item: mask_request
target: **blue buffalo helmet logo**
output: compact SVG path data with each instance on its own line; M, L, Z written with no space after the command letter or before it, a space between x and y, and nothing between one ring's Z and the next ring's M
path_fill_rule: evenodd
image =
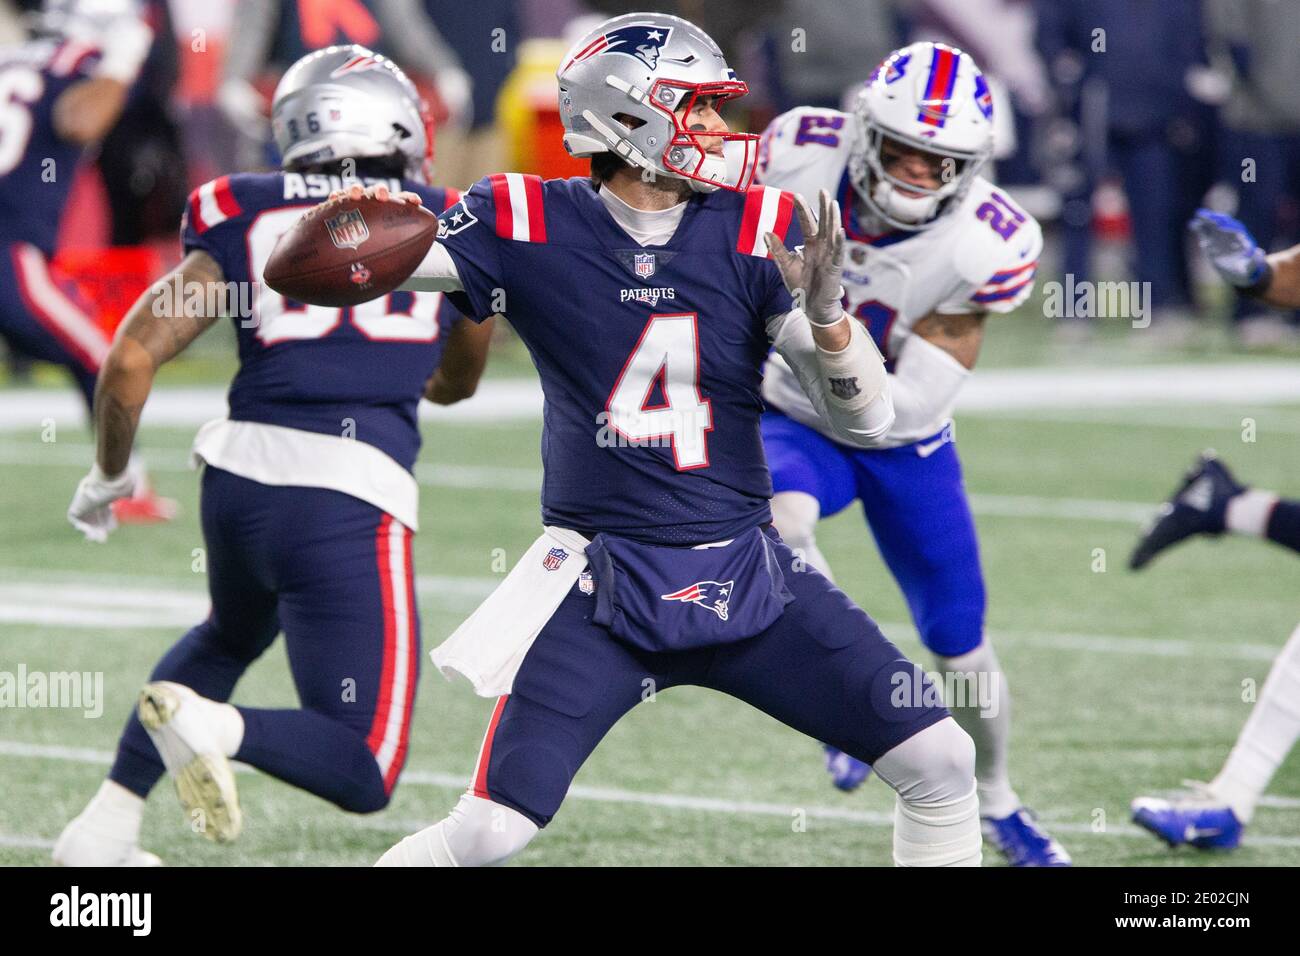
M729 612L729 602L734 586L734 581L721 582L713 581L699 581L680 590L660 596L662 600L696 604L713 612L724 622L728 620Z
M603 53L617 53L635 57L652 70L656 69L659 57L671 34L673 28L650 25L629 25L610 32L603 36L604 46L592 52Z
M878 65L868 78L867 83L869 85L877 81L883 74L884 82L888 85L893 84L904 76L908 65L911 59L911 53L901 55L892 54Z
M983 74L976 72L975 77L975 97L978 107L986 119L992 120L993 108L993 103L990 90Z

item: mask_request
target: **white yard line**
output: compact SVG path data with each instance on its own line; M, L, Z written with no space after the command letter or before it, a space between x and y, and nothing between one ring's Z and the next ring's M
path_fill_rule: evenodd
M1086 408L1147 403L1166 406L1226 404L1231 405L1300 402L1300 363L1262 360L1248 362L1114 366L1074 366L979 370L964 387L957 405L959 411L1002 409ZM536 378L490 379L482 384L473 398L446 408L422 402L421 419L471 423L538 421L542 411L542 394ZM73 426L85 424L85 408L79 397L70 389L5 389L0 407L0 430L40 430L46 420ZM164 387L157 388L144 409L145 425L197 425L226 413L226 386Z
M1146 521L1157 508L1157 504L1089 499L971 493L970 500L973 512L981 516L1015 518L1075 520L1138 524ZM540 470L499 466L473 466L418 463L415 472L419 484L429 487L459 488L539 494L542 474ZM0 464L22 466L57 466L85 470L94 455L90 444L61 442L56 444L40 445L32 443L0 445ZM173 450L156 450L145 453L146 467L157 473L190 472L187 455Z
M710 813L729 816L769 816L792 820L800 812L807 818L855 823L876 827L893 826L893 813L819 805L801 806L795 803L737 800L679 793L664 793L575 784L568 792L567 800L643 806ZM49 759L103 766L111 765L113 753L105 751L0 739L0 756L31 759ZM1057 811L1043 814L1055 818L1051 825L1052 831L1085 836L1152 839L1143 831L1127 824L1110 827L1099 833L1087 822L1072 823L1058 819L1065 814ZM426 786L458 790L468 785L469 773L456 774L408 769L400 779L405 786ZM428 824L406 820L385 821L381 818L358 823L368 828L407 832ZM1247 838L1250 845L1300 848L1300 837L1253 835ZM10 837L28 842L8 844L43 848L53 843L40 838ZM251 768L235 763L236 770L253 773ZM1283 801L1285 809L1295 809L1289 801ZM1261 805L1279 808L1275 801Z
M46 573L0 566L0 623L60 626L101 630L186 628L206 616L210 607L206 593L198 584L194 588L171 586L162 579L111 574ZM1183 638L990 628L987 633L995 644L1033 650L1043 649L1124 656L1225 660L1272 661L1280 648L1280 644L1233 641L1200 642ZM417 592L427 608L472 608L500 582L498 577L418 575ZM915 630L909 622L878 621L887 636L915 638ZM426 640L431 645L443 636L427 633Z

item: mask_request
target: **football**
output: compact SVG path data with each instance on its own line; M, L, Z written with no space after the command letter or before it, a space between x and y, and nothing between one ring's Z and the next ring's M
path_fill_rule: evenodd
M395 290L418 266L435 240L438 227L438 217L420 205L364 197L358 200L339 198L308 210L277 242L263 272L263 280L270 288L295 301L324 306L352 306Z

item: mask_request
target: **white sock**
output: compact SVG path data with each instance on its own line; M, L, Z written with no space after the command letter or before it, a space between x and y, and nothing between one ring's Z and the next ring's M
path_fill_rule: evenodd
M945 694L949 689L949 682L959 695L964 691L966 706L953 706L962 700L946 701L953 717L974 741L976 750L976 774L981 815L1000 819L1014 813L1022 805L1009 780L1008 766L1011 708L1008 684L997 657L987 638L977 648L957 657L935 656L938 667L943 674L974 675L974 681L968 677L944 682Z
M233 758L241 746L245 728L243 718L237 708L231 704L215 701L197 695L194 699L202 706L219 748L224 755Z
M1272 777L1300 736L1300 627L1296 628L1273 663L1259 696L1223 768L1210 786L1215 795L1225 800L1242 822L1249 822Z
M808 565L833 582L833 575L828 563L816 544L815 528L820 516L820 504L816 497L805 492L780 492L773 497L771 504L774 526L788 547Z
M982 840L979 817L980 810L974 778L974 747L971 739L953 719L943 719L916 734L877 759L872 768L897 794L894 833L894 860L897 866L979 866L982 858Z
M525 847L540 830L535 823L511 808L466 792L460 799L449 815L438 823L404 839L385 853L374 866L380 867L432 867L483 866L503 864Z
M1229 499L1225 515L1225 524L1228 530L1238 533L1259 537L1265 537L1269 520L1279 500L1279 496L1272 492L1253 489L1249 489Z
M89 833L134 845L138 843L145 803L144 799L113 781L106 779L79 817Z

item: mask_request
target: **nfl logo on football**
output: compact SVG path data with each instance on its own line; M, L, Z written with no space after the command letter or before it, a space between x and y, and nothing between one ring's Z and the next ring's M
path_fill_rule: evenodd
M360 211L354 209L345 211L334 217L325 220L326 227L335 246L342 249L355 249L370 237L368 227Z

